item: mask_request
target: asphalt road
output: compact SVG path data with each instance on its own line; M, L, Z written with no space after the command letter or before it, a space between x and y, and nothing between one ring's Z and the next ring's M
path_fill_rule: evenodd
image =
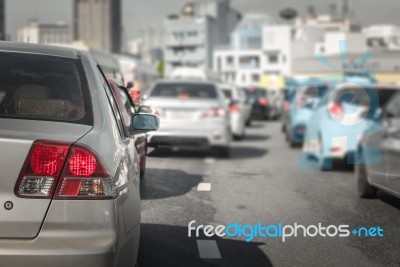
M150 153L146 176L141 185L142 195L142 216L139 266L339 266L400 266L400 201L380 191L376 200L360 200L355 192L355 182L352 171L347 168L325 172L304 169L299 166L301 149L291 149L286 145L278 122L256 122L247 131L247 137L242 141L233 143L231 159L212 158L212 154L205 151L176 151L165 149L159 149ZM228 225L235 223L254 225L260 223L264 225L281 223L286 224L319 225L349 225L351 229L358 227L383 227L384 237L305 237L301 236L288 238L284 243L280 238L257 237L250 242L246 242L246 237L205 237L204 235L188 237L188 225L191 220L196 220L195 226L202 224L219 225Z

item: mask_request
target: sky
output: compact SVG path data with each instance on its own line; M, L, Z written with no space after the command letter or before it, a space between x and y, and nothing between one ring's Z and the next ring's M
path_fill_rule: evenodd
M72 0L6 0L6 25L8 34L15 38L17 30L21 27L27 24L30 19L38 19L39 22L50 23L60 21L64 21L71 24L72 18ZM179 13L183 5L189 1L186 0L123 0L123 16L124 32L126 39L131 39L137 37L142 29L157 28L162 28L164 19L167 15ZM300 14L306 13L308 5L314 5L318 13L328 13L330 4L338 2L335 0L231 0L233 9L234 8L243 14L247 12L261 12L269 14L274 17L278 18L280 10L287 7L291 7L297 9ZM400 15L399 17L400 4L400 0L353 0L353 7L356 19L363 25L367 26L373 24L396 24L400 25Z

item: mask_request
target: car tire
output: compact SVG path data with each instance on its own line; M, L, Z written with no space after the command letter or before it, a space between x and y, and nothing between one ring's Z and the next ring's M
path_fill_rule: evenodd
M213 151L215 155L216 156L220 158L229 158L230 156L230 147L215 147L214 146Z
M286 128L285 124L282 124L281 128L281 132L284 133L286 133Z
M233 135L233 139L237 141L239 141L243 140L244 135L243 134L241 135Z
M321 156L318 160L318 166L321 171L327 171L332 169L333 167L332 159L324 157L325 156Z
M356 164L355 167L355 175L357 183L357 188L358 194L360 198L373 198L375 197L377 193L377 189L369 184L368 179L367 181L368 174L367 169L365 164Z
M300 144L295 142L292 137L289 131L286 131L286 140L290 147L291 148L295 148L299 147Z

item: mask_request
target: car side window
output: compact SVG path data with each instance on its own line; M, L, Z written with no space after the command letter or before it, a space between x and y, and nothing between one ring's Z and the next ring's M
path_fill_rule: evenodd
M116 103L115 97L99 65L98 67L99 75L100 75L102 84L106 92L111 107L115 118L116 120L119 131L122 138L126 138L130 135L127 132L123 122L121 114Z
M385 116L392 118L400 118L400 93L397 93L388 103L385 108L384 111Z

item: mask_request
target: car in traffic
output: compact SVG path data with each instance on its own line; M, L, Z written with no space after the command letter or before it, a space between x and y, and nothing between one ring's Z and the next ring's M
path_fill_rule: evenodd
M140 113L135 111L135 107L127 88L121 85L118 85L116 81L111 78L108 78L108 81L115 94L116 102L121 112L122 118L127 126L130 127L131 125L131 118L133 114ZM146 169L147 153L148 149L147 142L147 136L145 132L137 132L131 136L135 143L135 147L140 159L140 177L144 178L145 173Z
M5 208L0 209L0 267L43 266L58 266L62 267L79 266L84 267L134 266L137 260L139 243L141 214L140 199L139 157L134 144L130 136L138 131L143 132L158 129L158 118L150 114L132 114L130 129L124 122L113 91L110 87L101 68L86 51L51 46L4 42L0 42L0 148L0 201Z
M398 90L396 87L372 84L364 84L344 83L330 89L321 100L313 111L312 115L307 124L303 152L307 157L315 160L316 167L322 170L332 169L335 162L344 162L349 165L355 165L354 154L357 150L358 142L361 137L368 132L378 119L375 114L381 109Z
M251 104L252 108L251 109L251 118L254 119L270 119L271 117L271 113L273 112L271 109L270 102L268 98L267 90L263 88L251 86L250 86L243 89L246 94L247 100L247 102Z
M228 85L219 85L226 98L228 102L230 114L231 124L231 129L234 139L239 140L243 139L245 132L246 125L251 125L251 115L250 117L251 108L250 104L246 100L246 96L244 92L239 88L234 86Z
M318 102L324 95L328 88L325 84L320 81L313 80L305 85L297 87L296 91L294 96L292 96L292 101L288 101L285 103L286 107L284 107L286 114L282 117L283 129L285 135L285 139L288 144L292 147L302 146L303 142L307 124L312 116L314 109Z
M212 149L217 156L224 157L229 157L230 151L230 144L232 137L231 131L229 110L224 95L216 83L203 81L186 81L167 80L157 82L150 90L144 101L143 105L149 105L154 107L158 110L161 120L159 131L148 134L148 145L151 147L170 146L174 147L199 147Z
M378 109L375 113L375 120L368 132L361 137L357 147L355 158L356 162L355 167L355 175L357 183L357 187L358 195L362 198L371 198L375 197L378 189L382 190L400 199L400 170L398 162L400 154L400 150L398 145L400 141L400 93L397 91L390 99L386 105L382 109Z

